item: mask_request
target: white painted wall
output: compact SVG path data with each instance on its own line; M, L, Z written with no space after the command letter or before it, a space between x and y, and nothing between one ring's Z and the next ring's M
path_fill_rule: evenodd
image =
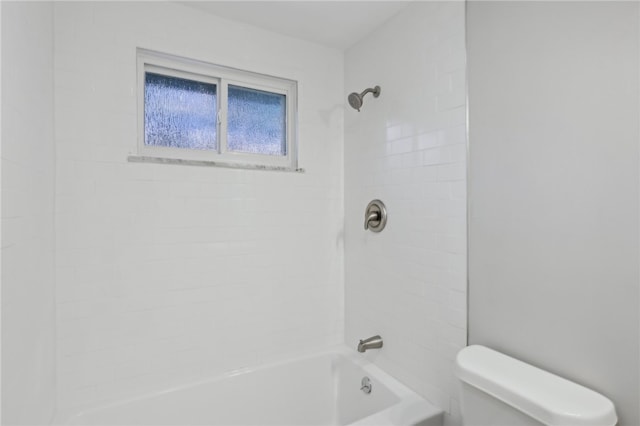
M616 405L621 425L640 425L639 411L638 223L639 57L639 15L637 2L469 2L468 9L470 140L470 343L484 344L566 377L607 395Z
M2 208L2 166L1 155L2 137L2 133L0 130L0 424L2 421L2 385L1 387L2 379L2 370L1 365L2 353L1 330L2 319L1 314L2 292L1 293L2 283L2 261L1 263L2 249L3 245L1 244L2 238L1 210ZM2 33L2 8L0 5L0 101L2 98L2 86L1 82L2 78L1 55ZM1 105L0 108L0 129L2 129L2 122Z
M60 2L55 4L55 68L57 171L56 210L59 404L63 409L158 388L308 350L343 341L342 191L343 179L343 53L212 16L178 4L155 2ZM299 81L299 165L307 171L303 174L185 166L126 163L136 144L136 46L295 80Z
M380 84L382 91L379 99L367 94L360 113L349 108L345 113L345 205L346 343L354 348L359 340L379 333L384 339L384 349L367 353L378 365L448 412L447 421L457 422L459 416L451 367L454 356L466 343L466 187L464 2L415 2L365 39L347 51L345 57L345 100L348 93ZM389 216L387 228L377 235L363 229L365 207L373 198L379 198L386 204Z
M54 412L55 396L55 302L54 273L54 193L55 161L53 134L53 7L51 3L37 2L2 2L2 158L2 390L2 424L48 424Z

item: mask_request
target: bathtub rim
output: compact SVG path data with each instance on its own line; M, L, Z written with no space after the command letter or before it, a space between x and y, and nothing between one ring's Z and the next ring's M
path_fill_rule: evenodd
M94 404L88 404L74 408L63 409L56 413L51 424L61 426L68 425L76 418L102 410L115 408L121 406L204 385L216 383L237 376L261 371L315 358L328 357L342 357L372 376L379 382L389 389L398 400L395 404L354 422L353 425L364 424L380 424L397 421L398 416L406 409L412 407L417 415L441 415L444 411L374 364L374 361L343 344L337 344L313 351L307 351L263 364L235 369L223 373L209 375L197 380L192 380L151 391L128 397L106 399Z

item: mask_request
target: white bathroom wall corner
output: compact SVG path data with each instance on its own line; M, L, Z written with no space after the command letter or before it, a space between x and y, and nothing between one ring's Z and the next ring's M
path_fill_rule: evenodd
M379 333L386 345L378 354L366 353L381 367L445 410L447 422L459 422L457 394L453 381L452 366L455 353L466 344L466 144L464 2L417 2L412 4L345 53L345 94L376 85L382 86L380 98L367 97L359 113L349 108L345 112L345 198L346 344L355 345L359 339ZM374 198L380 198L388 207L387 227L378 235L363 230L364 207Z

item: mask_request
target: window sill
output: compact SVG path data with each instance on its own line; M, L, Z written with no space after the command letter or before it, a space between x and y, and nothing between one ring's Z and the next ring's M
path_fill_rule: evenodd
M179 159L158 157L140 156L135 156L131 155L127 157L128 162L162 164L194 166L230 168L238 169L255 170L275 171L286 172L303 173L306 171L301 168L295 168L280 166L257 165L229 163L212 161Z

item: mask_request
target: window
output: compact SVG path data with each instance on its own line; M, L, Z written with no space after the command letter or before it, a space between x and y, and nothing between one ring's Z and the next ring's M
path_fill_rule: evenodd
M206 161L222 165L241 167L274 167L292 169L297 168L296 149L296 109L297 85L295 81L258 74L139 49L138 55L139 125L138 156L166 161L168 159Z

